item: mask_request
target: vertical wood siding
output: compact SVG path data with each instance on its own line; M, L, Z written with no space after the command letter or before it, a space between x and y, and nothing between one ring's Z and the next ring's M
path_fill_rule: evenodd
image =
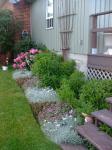
M112 10L112 0L74 0L74 9L76 10L76 14L74 17L74 21L72 37L71 42L71 53L86 54L89 52L89 45L90 41L89 36L89 32L90 28L89 23L89 16L92 14L104 11ZM32 31L33 39L39 42L45 43L50 49L53 49L57 51L60 51L61 44L60 43L60 39L58 19L58 0L54 0L54 28L52 29L46 29L46 0L38 0L33 4L31 12L32 24ZM105 27L112 26L112 14L109 15L101 16L100 16L98 20L98 27ZM103 49L102 48L104 43L104 36L101 32L99 35L98 33L98 45L99 51Z

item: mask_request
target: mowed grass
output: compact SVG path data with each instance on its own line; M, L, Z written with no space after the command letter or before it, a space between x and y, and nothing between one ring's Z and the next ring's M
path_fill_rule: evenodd
M3 72L0 69L0 150L60 150L60 148L56 145L47 139L42 132L39 125L35 120L33 117L31 110L26 98L25 97L23 92L12 78L12 73L11 71Z

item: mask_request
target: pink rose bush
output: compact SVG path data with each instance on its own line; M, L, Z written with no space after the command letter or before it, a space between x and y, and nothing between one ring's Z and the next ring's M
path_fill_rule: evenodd
M31 66L33 62L34 56L40 52L36 49L32 49L34 48L31 49L26 52L23 52L18 55L17 58L14 59L13 68L16 69L26 69L30 70Z

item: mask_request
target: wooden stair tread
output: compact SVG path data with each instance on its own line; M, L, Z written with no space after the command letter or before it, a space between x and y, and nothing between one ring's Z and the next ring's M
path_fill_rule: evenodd
M112 104L112 97L107 97L109 98L106 98L107 103L108 103Z
M110 127L112 127L112 112L109 111L105 109L103 110L101 110L94 112L91 113L93 117L94 117L100 121L106 124Z
M62 150L88 150L86 148L81 145L77 145L65 144L61 144L61 146Z
M99 131L99 129L94 125L89 123L78 127L77 129L78 133L84 137L96 147L97 149L102 150L112 150L112 138L105 133L101 131Z

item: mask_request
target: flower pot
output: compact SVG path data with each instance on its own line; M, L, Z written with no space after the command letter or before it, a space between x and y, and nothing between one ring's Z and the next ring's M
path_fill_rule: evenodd
M9 68L6 66L2 66L2 70L5 71Z

